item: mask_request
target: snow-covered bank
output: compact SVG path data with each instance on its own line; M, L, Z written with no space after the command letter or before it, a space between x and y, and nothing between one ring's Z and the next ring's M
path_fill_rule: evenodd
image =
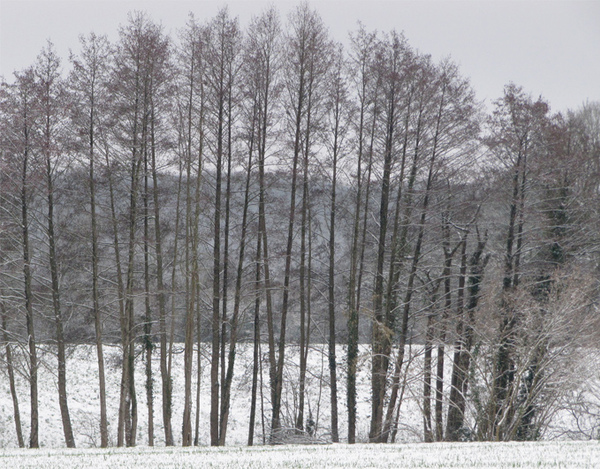
M0 467L48 469L54 468L71 469L87 467L102 468L228 468L317 468L332 467L355 468L487 468L565 468L592 469L600 466L600 443L586 442L487 443L462 443L371 445L373 444L300 446L200 448L152 448L61 450L0 450Z
M98 375L95 348L91 345L79 345L70 348L67 366L69 402L77 448L96 447L100 444ZM545 438L550 439L577 439L596 438L598 422L598 380L591 365L586 387L580 388L571 396L575 406L578 402L584 412L573 407L572 412L565 409L556 416ZM46 352L40 354L43 364L39 372L40 418L40 445L47 448L65 447L60 415L55 371L57 358L44 345ZM327 358L325 345L316 345L310 350L305 415L315 421L317 438L321 441L328 441L330 416ZM252 377L252 347L240 343L235 369L227 445L245 445L247 441ZM422 391L422 351L419 347L407 348L407 356L413 361L404 394L397 441L403 443L419 442L422 438L422 416L420 408ZM115 446L121 365L120 347L105 346L110 445ZM371 406L370 401L370 359L369 346L361 349L358 371L358 442L367 442ZM298 348L290 345L287 349L282 413L284 425L292 425L298 399ZM9 384L4 365L0 365L0 448L13 448L17 446ZM176 345L173 364L173 427L176 444L181 444L181 430L184 394L183 356L181 345ZM201 379L199 439L201 446L209 443L210 382L207 344L204 344L201 366ZM263 358L262 394L258 396L254 444L263 444L263 420L260 415L264 413L264 432L268 435L270 416L268 366L265 345L262 350ZM140 354L136 367L136 382L139 415L137 444L147 445L147 414L144 365ZM340 437L344 442L347 432L347 425L344 364L345 350L341 345L338 351L338 374ZM155 445L164 446L162 423L158 350L154 350L154 405ZM29 388L26 380L21 373L17 379L23 433L26 441L29 435ZM196 371L194 367L193 374L195 383ZM595 408L588 407L595 402Z

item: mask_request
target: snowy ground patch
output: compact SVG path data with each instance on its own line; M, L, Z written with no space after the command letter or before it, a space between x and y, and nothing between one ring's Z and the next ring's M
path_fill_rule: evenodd
M375 445L371 444L351 445L275 446L200 448L188 448L174 447L168 448L88 449L69 450L65 449L18 450L14 449L0 451L0 467L49 469L100 468L278 468L430 468L595 468L600 467L600 443L593 441L582 442L492 443L455 443Z

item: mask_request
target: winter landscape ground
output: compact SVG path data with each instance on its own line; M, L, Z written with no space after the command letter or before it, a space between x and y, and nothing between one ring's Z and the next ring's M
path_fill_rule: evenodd
M119 448L99 449L97 380L97 370L93 346L80 345L71 348L68 362L70 379L69 396L78 449L65 449L60 422L55 376L51 349L46 350L44 366L40 374L43 400L40 406L40 441L42 448L38 450L17 449L12 416L12 403L5 374L0 375L0 468L49 468L186 467L336 467L461 468L506 467L529 468L547 467L560 468L600 468L600 444L598 440L584 441L566 441L565 437L577 435L559 431L578 424L569 420L567 413L558 416L546 437L552 440L522 443L420 443L422 426L418 402L411 394L417 393L418 379L407 390L398 445L367 445L369 410L368 349L364 347L359 372L359 433L361 445L330 444L263 446L262 421L259 417L255 431L257 446L246 447L248 420L251 354L242 347L239 355L232 409L232 420L226 448L208 448L209 378L208 366L201 368L200 448L164 447L160 415L154 417L157 439L155 449L147 446L146 422L147 418L143 370L143 363L139 362L137 379L140 419L137 448ZM325 346L315 346L310 354L311 370L322 370L323 375L311 375L308 389L308 405L317 424L316 443L328 442L329 399L328 394ZM119 361L120 349L116 347L107 347L107 371L110 411L109 422L116 422L120 368ZM174 363L174 429L181 428L182 356L178 354ZM286 374L288 386L283 413L294 413L295 354L290 353ZM28 435L28 387L22 375L18 380L24 434ZM265 372L263 387L265 418L268 426L268 380ZM409 350L418 370L419 351ZM111 445L115 444L115 427L111 425ZM155 408L160 409L160 395L156 395ZM344 394L340 398L340 410L344 409ZM341 435L346 431L342 424Z
M77 448L100 447L98 372L95 349L92 345L70 346L67 362L69 403ZM581 401L586 410L576 415L567 409L558 412L542 437L546 440L573 440L598 439L598 390L600 386L594 370L597 359L589 355L589 369L579 371L581 375L590 377L573 389L573 400ZM306 412L315 422L314 443L330 442L330 405L326 345L314 343L309 354L309 369L313 371L307 376L306 391ZM40 355L43 364L39 373L40 399L40 447L60 448L65 445L59 409L54 348L40 345ZM226 445L247 445L252 373L252 347L241 343L237 358L232 391L231 414ZM403 398L397 443L417 443L423 440L423 425L420 394L422 386L422 366L423 352L421 346L407 346L406 354L412 364ZM121 374L121 351L119 346L107 346L105 350L109 431L109 445L116 446L120 378ZM357 442L367 443L370 419L370 348L365 346L361 348L358 370ZM298 401L298 349L290 344L284 374L285 383L282 404L282 424L292 428ZM5 366L0 364L0 449L17 448L13 416L13 406ZM209 344L203 344L201 349L199 445L209 445L210 383ZM173 426L176 445L181 445L181 431L184 395L183 344L175 344L173 367ZM262 389L258 397L254 444L262 445L269 437L270 410L267 347L263 348ZM148 419L143 354L139 354L136 365L136 382L139 419L137 437L137 445L148 445L147 425ZM158 349L154 352L154 423L155 445L164 446L164 435L160 411L161 405ZM21 361L21 370L16 380L24 438L29 436L29 387L25 375L25 362ZM346 396L343 384L339 393L340 427L341 441L345 441L347 431ZM340 366L339 382L344 384L346 379L344 367ZM345 357L344 347L339 346L338 357ZM192 376L197 376L195 362ZM192 386L196 390L196 379Z
M356 468L578 468L596 468L600 466L600 444L596 441L580 442L490 443L452 443L379 445L367 444L349 445L341 444L331 445L291 446L172 448L87 449L69 450L65 449L15 450L4 450L0 452L0 467L45 469L50 468L72 469L79 468L134 468L141 467L186 468L313 468L335 467Z

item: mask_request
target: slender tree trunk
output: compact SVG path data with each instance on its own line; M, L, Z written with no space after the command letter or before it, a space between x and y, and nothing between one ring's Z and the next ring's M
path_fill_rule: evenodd
M233 363L235 359L233 357L230 364L226 363L227 354L226 345L227 341L228 307L229 258L229 246L231 191L232 163L233 156L232 154L233 106L233 88L234 74L232 68L232 63L230 60L227 65L227 166L224 234L223 263L223 287L221 345L221 412L219 416L219 445L225 445L226 430L228 419L228 415L222 415L223 412L228 412L229 408L229 389L225 389L229 365L231 365L231 373L233 373ZM235 339L230 336L230 349L229 356L235 356ZM234 335L233 324L230 323L231 335ZM243 237L245 236L245 227L242 227ZM231 319L232 323L238 319ZM235 294L239 294L236 290Z
M185 259L186 284L185 291L186 316L184 346L184 405L182 429L182 446L192 446L192 372L194 348L194 332L196 319L197 337L200 333L199 302L198 292L199 284L198 259L198 227L200 187L202 174L204 143L204 96L202 55L198 54L196 38L191 41L191 59L187 85L189 89L186 103L187 117L185 129L185 164L186 172ZM196 126L199 130L199 141L197 169L194 181L192 171L194 158L192 133ZM193 119L197 73L201 73L198 98L200 102L199 121L195 126ZM200 372L200 342L198 342L198 377ZM201 381L197 378L197 402L199 398L199 387ZM172 273L172 283L175 283L175 263ZM172 313L174 318L175 307L173 302ZM195 181L194 192L192 192L192 185ZM169 377L171 368L169 360Z
M359 313L356 303L356 281L358 265L358 246L361 206L362 200L362 182L363 132L364 110L361 106L360 124L359 127L359 147L357 167L357 190L354 216L352 241L348 293L349 306L347 328L348 328L347 355L347 381L346 385L348 418L348 443L353 445L356 441L356 406L357 402L356 389L356 381L358 354L358 332Z
M132 168L130 196L129 231L129 241L125 303L126 329L126 340L124 348L126 352L124 364L124 372L128 373L125 380L126 386L126 411L128 414L126 422L128 426L126 434L126 445L131 447L136 445L137 429L137 399L135 387L135 321L134 296L133 292L134 288L134 268L137 209L138 175L140 165L134 157L132 164Z
M446 432L445 439L448 441L458 441L460 437L460 430L464 422L464 405L466 396L463 393L463 385L468 374L468 370L463 368L464 362L463 354L470 353L466 349L464 317L464 298L465 282L467 271L467 257L466 252L468 231L462 240L461 257L461 262L459 272L456 313L457 315L457 339L455 343L455 349L453 357L453 365L451 377L451 385L449 397L448 412L446 424Z
M408 140L411 111L412 92L408 100L404 129L404 139L402 151L400 173L398 179L398 187L395 204L393 233L391 240L391 252L386 293L385 312L384 319L387 330L391 331L395 329L395 311L397 307L397 297L399 289L399 281L406 254L407 247L408 229L413 209L413 189L416 179L419 157L419 149L421 122L420 115L417 123L415 151L412 167L408 181L406 195L403 194L403 188L408 148ZM399 373L402 367L402 363L397 363L392 378L392 389L390 401L385 417L381 439L386 442L390 435L394 412L394 406L396 402L399 383ZM391 337L385 337L382 347L382 354L386 362L385 369L389 366L387 357L392 354ZM404 199L405 208L402 229L400 232L400 208ZM400 334L406 344L408 329L401 329Z
M153 186L154 220L155 236L156 267L157 285L157 293L159 316L160 358L160 364L162 388L162 398L163 424L165 435L165 442L166 446L174 445L171 420L172 410L172 392L171 379L167 365L167 357L168 351L167 347L166 306L162 243L162 236L159 199L158 194L158 174L156 160L156 147L154 131L154 123L155 117L153 108L152 115L152 155L151 167ZM176 260L176 253L174 257Z
M106 396L106 389L105 368L103 348L103 326L99 295L99 288L98 284L99 276L98 229L97 225L96 204L95 161L95 100L94 89L93 86L91 91L90 112L89 145L89 155L90 159L89 168L90 207L91 213L92 257L91 256L92 272L92 296L94 317L95 339L98 367L100 406L100 425L101 447L104 448L108 447L108 426Z
M197 277L195 256L189 252L194 249L195 240L194 233L194 220L192 215L191 166L192 155L187 153L186 170L186 236L185 261L186 283L186 314L184 348L184 401L182 431L182 446L191 446L192 442L192 425L191 421L192 407L192 376L195 311L196 303L196 287Z
M124 302L125 294L122 272L120 252L118 219L117 216L115 200L115 195L112 172L108 172L108 176L112 225L113 233L113 245L115 253L115 264L117 275L117 287L121 332L122 354L122 364L123 368L121 376L120 392L118 426L117 427L117 444L119 447L124 445L124 441L126 422L128 420L126 407L127 405L127 382L128 372L126 371L127 363L126 357L127 353L126 319ZM109 152L106 150L105 155L107 167L110 167Z
M192 155L188 152L186 164L186 253L185 257L186 275L186 317L184 347L184 406L182 432L182 446L188 446L192 445L192 371L194 347L194 341L195 319L196 319L196 327L200 327L195 316L199 307L197 293L199 280L198 267L197 241L198 237L197 216L199 209L198 201L201 175L201 159L198 163L198 170L195 181L195 193L192 199ZM200 344L198 343L198 355L200 352ZM199 154L202 155L202 148Z
M44 59L43 66L43 81L42 101L44 108L43 150L45 167L48 212L47 223L48 248L53 310L56 332L58 367L57 371L59 400L59 405L66 445L70 448L75 447L75 442L69 412L67 396L65 342L64 338L62 313L60 299L59 271L56 250L56 235L54 227L54 192L52 158L51 151L53 134L52 121L54 109L52 108L53 104L52 90L55 77L52 76L50 61L52 57L48 56L48 62Z
M140 153L145 150L138 148L139 142L137 132L137 110L133 134L133 149L131 159L129 223L128 259L127 266L125 300L125 329L124 333L125 339L123 345L124 352L123 373L124 377L122 381L126 388L121 390L126 395L124 412L128 414L125 421L126 427L126 446L136 446L137 428L137 399L135 387L135 324L134 289L136 230L138 211L139 173L142 169ZM141 125L145 132L145 125Z
M161 341L161 376L163 379L163 421L166 414L170 423L172 416L172 370L173 348L175 332L175 327L177 287L177 283L176 276L179 265L179 236L175 235L173 245L173 259L171 271L171 303L170 307L171 317L169 336L168 342L166 339L164 345ZM179 165L175 214L175 233L179 233L179 229L181 222L181 198L183 183L183 162L180 157ZM167 443L169 434L165 422L165 443ZM184 362L184 382L187 375L187 369ZM172 444L174 445L174 439L171 426L171 431L170 435ZM186 298L186 328L187 326L187 296ZM166 333L166 323L165 325L165 335Z
M60 304L59 283L59 276L58 267L56 259L55 236L53 217L54 204L53 197L53 191L50 172L47 173L49 186L48 193L48 228L50 259L53 304L55 316L58 361L58 377L59 403L66 445L70 448L75 448L75 443L68 406L67 395L66 358L62 313ZM48 159L47 164L47 170L50 171L50 162Z
M185 332L184 345L184 398L182 432L182 446L190 446L192 443L192 428L191 424L192 404L192 377L194 326L195 300L196 286L196 276L191 270L189 255L190 247L193 238L190 232L192 222L191 209L190 178L189 161L188 168L186 207L186 312Z
M26 124L24 130L25 149L23 157L23 161L21 177L21 200L22 234L23 260L24 292L26 319L26 325L28 337L29 372L30 394L30 433L29 448L39 448L39 416L38 393L38 364L33 311L33 303L32 280L30 261L29 232L28 199L29 195L27 190L28 178L27 178L29 158L29 130ZM27 122L27 112L25 112L25 119Z
M442 276L444 285L444 305L441 320L439 324L439 342L436 359L437 363L436 376L435 413L436 431L436 441L443 441L444 437L443 426L444 367L445 359L445 346L447 321L452 304L451 276L452 274L452 262L455 250L450 251L450 232L448 224L444 223L443 232L444 230L444 267ZM462 296L456 302L462 302ZM460 288L458 294L462 294Z
M196 313L196 341L197 345L196 364L197 371L196 376L196 410L195 425L194 446L199 446L200 442L200 427L201 395L202 360L201 333L201 311L199 302L197 302ZM199 282L196 282L196 298L200 298L200 286Z
M433 314L430 312L427 317L427 322L424 349L424 360L423 364L424 368L423 380L424 378L423 401L424 440L424 442L433 442L431 407L431 373L432 355L433 325ZM435 307L433 301L431 307Z
M285 354L285 341L288 309L289 305L289 295L291 276L291 266L294 231L294 226L296 210L296 191L298 172L298 166L302 143L301 134L302 114L304 99L304 72L302 69L300 85L298 96L298 101L295 111L296 115L294 149L292 168L290 196L290 212L288 222L288 231L285 255L285 263L282 306L281 313L281 322L280 335L278 343L278 361L271 366L275 368L273 375L272 388L272 422L271 426L272 434L272 438L280 430L281 426L280 416L284 358Z
M234 307L231 322L230 344L228 356L227 369L223 384L223 388L221 406L221 413L219 445L225 445L231 395L231 385L232 385L238 335L239 318L241 303L241 293L248 220L247 222L250 199L250 188L251 174L253 162L254 140L254 127L256 112L252 122L251 138L247 165L246 182L245 187L242 220L242 229L236 276L236 281L234 297ZM230 191L230 175L228 175L228 198ZM227 214L227 219L226 224L228 224L229 214ZM229 163L228 173L231 169Z
M365 269L364 262L367 240L367 228L368 224L371 189L371 182L373 151L375 136L377 108L373 114L373 121L370 133L370 141L368 154L367 171L364 184L366 183L364 207L362 220L360 220L360 189L358 192L355 219L356 226L357 252L356 264L357 262L356 285L350 292L351 298L355 296L354 305L349 320L349 333L348 355L349 359L348 380L348 443L356 443L356 421L357 417L356 406L356 372L358 356L359 334L359 315L361 308L362 281ZM361 179L361 189L363 184Z
M373 350L371 383L372 393L371 420L369 438L370 442L381 442L383 433L383 413L389 357L385 355L386 344L389 340L389 334L384 319L383 308L384 268L390 188L390 179L393 161L393 150L395 114L395 94L392 89L388 112L385 143L384 165L381 186L381 195L379 215L379 229L377 247L377 256L373 298L373 312L374 316L373 329Z
M256 258L255 289L254 319L253 330L253 361L252 380L251 401L248 440L248 446L252 446L254 442L254 432L256 416L257 388L259 384L258 377L260 366L260 328L261 282L261 262L262 248L261 244L262 238L260 231L257 236Z
M329 339L328 344L329 349L328 358L330 377L330 383L331 423L332 441L335 443L339 442L338 421L338 409L336 355L336 339L335 298L335 235L336 213L337 208L336 201L337 168L338 162L338 144L340 121L341 117L340 110L341 103L336 99L334 139L333 152L333 168L331 194L329 252L328 293Z
M149 239L150 235L149 218L149 177L148 150L146 146L144 153L144 187L143 198L144 220L144 282L145 296L144 339L143 337L146 366L145 367L146 381L145 385L148 415L148 446L154 446L154 419L152 357L153 346L151 333L152 321L150 291L150 269L149 250L150 244Z
M307 215L309 204L309 140L307 135L306 146L303 158L303 176L301 216L301 222L300 269L299 276L300 292L300 342L299 357L300 361L299 378L298 403L298 412L296 420L296 429L301 432L304 427L304 413L305 389L307 366L306 353L308 348L307 333L307 323L306 319L307 311L307 295L306 291L307 271L306 247L307 241ZM307 134L310 123L310 111L307 118ZM310 101L310 91L309 93L309 103Z
M210 432L211 446L217 446L219 439L219 375L220 353L221 333L220 329L221 313L221 223L222 214L221 212L223 149L224 105L224 66L221 57L219 84L217 135L215 190L215 204L213 226L213 280L212 303L212 319L211 328L212 332L211 369L211 395L210 418Z
M13 406L13 412L17 441L20 448L24 448L24 440L22 430L19 406L18 396L16 388L12 355L12 350L9 339L8 330L8 320L4 302L0 300L0 311L2 315L2 323L3 339L5 351L5 356L7 371L9 379L9 384Z

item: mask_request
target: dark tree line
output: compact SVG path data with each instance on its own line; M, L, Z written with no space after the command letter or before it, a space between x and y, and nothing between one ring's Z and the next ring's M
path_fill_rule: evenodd
M560 399L577 379L566 371L593 342L597 328L600 181L600 105L590 102L577 111L554 115L544 98L534 99L518 86L509 83L488 116L470 84L450 58L438 62L414 49L401 32L374 33L361 26L351 34L348 50L334 40L316 11L301 3L284 22L273 8L255 17L244 30L226 8L204 23L193 17L175 39L143 13L131 13L115 44L94 33L82 38L79 50L64 65L49 42L33 64L0 87L0 312L2 316L2 360L12 395L17 442L25 446L15 383L15 353L24 355L30 395L29 447L39 447L39 348L52 350L65 444L76 445L70 416L67 348L73 343L95 343L98 368L100 445L109 446L104 345L118 342L122 358L116 444L135 446L139 426L146 425L149 446L155 443L154 421L161 417L166 446L179 441L174 420L181 421L181 444L199 444L201 344L210 344L210 445L226 444L238 343L250 343L253 356L248 445L255 442L264 361L270 409L265 441L283 443L290 434L313 434L313 414L305 399L310 347L326 342L330 417L326 425L332 441L357 442L357 375L360 356L370 357L370 442L396 442L410 379L418 377L424 441L538 439L554 414ZM173 415L173 352L181 342L184 356L184 415ZM134 373L139 354L144 356L147 423L138 420L138 386ZM290 345L299 349L298 383L284 380ZM287 385L298 391L292 418L282 412L282 399ZM159 370L152 368L154 349L159 354ZM160 417L155 416L157 394L161 401ZM157 372L161 386L152 387Z

